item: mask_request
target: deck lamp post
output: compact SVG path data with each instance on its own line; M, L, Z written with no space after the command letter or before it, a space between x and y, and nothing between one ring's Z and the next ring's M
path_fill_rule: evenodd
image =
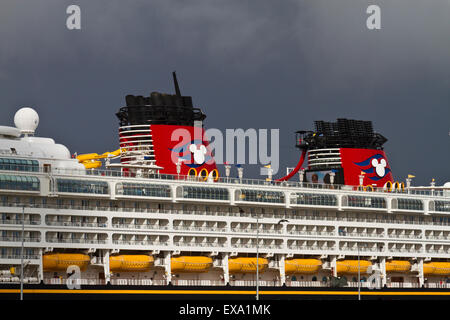
M362 189L363 188L364 178L364 174L362 171L361 174L359 176L359 185Z
M299 172L299 180L302 187L303 187L303 183L304 179L305 170L303 167Z
M179 158L176 164L177 179L179 180L179 176L181 171L181 162Z
M240 182L242 185L243 173L244 168L239 164L237 165L236 165L238 172L238 177L240 181Z
M330 184L333 185L334 183L335 176L335 172L331 172L330 175Z
M412 180L412 178L416 177L415 176L411 174L408 174L407 178L406 179L406 184L407 192L410 193L410 189Z
M225 175L227 179L227 182L229 182L229 178L231 170L231 165L227 164L229 163L227 162L224 163L225 171Z

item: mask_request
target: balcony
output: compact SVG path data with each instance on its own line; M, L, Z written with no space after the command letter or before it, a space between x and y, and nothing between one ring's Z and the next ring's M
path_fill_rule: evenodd
M331 251L336 249L336 247L334 246L319 246L311 245L313 246L303 245L288 245L288 249L293 250L299 250L304 251L302 250L311 251L318 251L316 250L323 251Z
M107 240L92 239L83 239L63 238L47 238L47 240L46 241L50 243L69 243L88 244L106 244L107 242Z
M168 230L168 226L163 226L155 224L121 224L117 223L112 225L113 228L133 229L140 229L159 230Z
M306 235L323 236L335 236L335 232L321 231L306 231L294 230L290 230L292 231L288 231L288 234L297 235Z
M77 222L65 222L51 221L47 221L46 224L52 226L60 226L77 227L81 227L100 228L106 228L108 224L104 223L97 223Z
M399 234L401 235L395 234L389 234L388 237L391 238L409 239L422 239L422 236L420 235L413 235Z
M21 242L22 240L22 238L20 237L15 237L11 236L9 237L5 236L7 237L0 237L0 241L9 242ZM40 237L24 237L24 242L41 242Z
M259 249L282 249L283 247L283 245L271 244L261 244L257 247L259 247ZM234 248L252 248L256 250L256 244L238 244L236 243L231 245Z
M132 245L132 246L137 245L141 245L160 246L167 246L168 244L168 242L155 241L145 240L112 240L113 244L120 245Z
M186 242L176 241L178 242L174 242L175 247L176 246L187 247L226 247L227 245L226 243L222 243L204 242L197 243L195 242Z
M22 259L22 256L17 254L2 254L1 256L0 254L0 259L15 259L19 260ZM23 259L32 260L38 260L40 259L40 255L38 254L24 254L23 257Z
M384 237L384 233L376 234L378 233L370 233L362 232L364 233L352 232L340 231L338 232L339 236L354 237L361 237L378 238L382 238Z
M0 219L0 224L9 224L22 225L22 220L18 219L2 219L1 221ZM40 221L31 220L31 222L29 219L25 219L24 221L24 225L39 225L40 223Z
M194 226L173 226L174 231L175 230L192 231L198 231L209 232L213 231L218 232L226 232L227 230L227 228L208 227Z
M389 247L388 252L405 253L419 253L423 252L423 248L418 249L412 248L390 248Z
M232 233L233 232L240 233L252 233L256 234L257 233L257 229L255 228L231 228ZM260 229L258 233L261 234L282 234L283 230L262 229Z

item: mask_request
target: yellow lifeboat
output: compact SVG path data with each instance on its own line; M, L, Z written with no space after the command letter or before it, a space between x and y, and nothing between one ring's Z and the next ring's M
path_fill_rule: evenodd
M410 271L411 267L411 263L409 261L401 260L390 260L392 261L387 261L385 267L386 265L386 272L400 272L402 273Z
M285 274L297 274L295 273L308 274L315 273L318 271L322 264L321 260L315 259L288 259L290 260L285 260Z
M344 260L340 261L337 261L337 273L340 274L357 274L359 269L360 274L364 273L368 273L368 268L372 265L370 261L364 260L360 260L359 263L359 268L358 265L358 260Z
M115 272L145 272L150 270L154 263L154 259L152 256L144 255L119 255L109 257L110 271Z
M256 273L257 265L257 258L247 257L240 257L236 258L230 258L228 261L229 273ZM258 258L258 272L263 272L267 269L268 265L268 260L264 258Z
M90 256L85 254L71 253L52 253L43 255L43 272L54 271L66 271L69 266L74 265L79 267L81 271L87 270L86 269L89 264L90 260Z
M450 275L450 263L448 262L429 262L423 264L423 271L424 275Z
M184 273L193 272L195 273L206 272L212 267L213 261L211 257L201 256L181 256L177 257L171 257L171 271L174 273Z

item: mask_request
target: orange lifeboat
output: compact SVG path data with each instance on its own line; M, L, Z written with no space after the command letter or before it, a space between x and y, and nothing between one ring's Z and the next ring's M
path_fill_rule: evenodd
M154 263L154 259L152 256L144 255L119 255L109 257L110 271L115 272L146 272L150 270Z
M43 272L54 271L66 271L68 267L74 265L79 267L81 271L85 271L90 262L90 258L89 255L76 253L52 253L43 255Z
M366 260L360 260L359 263L359 267L358 264L358 260L343 260L341 261L337 261L337 273L340 274L357 274L359 269L360 274L361 273L368 273L368 268L372 266L371 262Z
M290 260L285 260L285 274L309 274L316 273L320 268L322 264L321 260L315 259L288 259Z
M423 264L423 271L424 275L450 275L450 262L429 262Z
M409 261L401 260L393 260L391 261L387 261L386 264L386 272L398 272L402 273L410 271L411 267L411 263Z
M177 257L171 257L171 271L174 273L187 273L191 272L195 273L208 272L213 265L213 261L211 257L201 256L181 256Z
M229 273L256 273L257 269L257 258L247 257L240 257L236 258L230 258L228 261ZM263 272L267 269L268 265L268 260L264 258L258 258L258 272Z

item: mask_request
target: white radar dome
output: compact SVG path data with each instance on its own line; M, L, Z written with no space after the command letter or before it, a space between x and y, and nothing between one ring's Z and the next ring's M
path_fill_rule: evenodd
M26 107L19 109L16 113L14 117L14 122L16 127L24 134L34 134L35 131L39 123L39 117L37 112L33 109L29 107Z

